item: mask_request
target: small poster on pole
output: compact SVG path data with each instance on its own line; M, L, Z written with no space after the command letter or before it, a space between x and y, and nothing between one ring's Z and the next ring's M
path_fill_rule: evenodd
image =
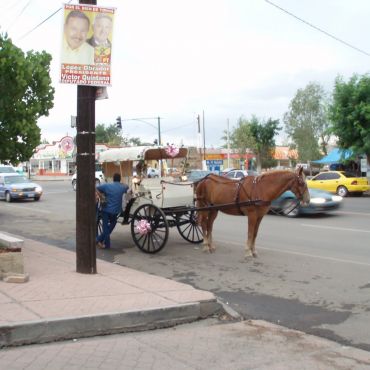
M60 81L62 83L91 86L111 86L111 65L113 28L115 8L100 7L91 5L80 4L78 5L64 4L63 21L63 32L61 58Z

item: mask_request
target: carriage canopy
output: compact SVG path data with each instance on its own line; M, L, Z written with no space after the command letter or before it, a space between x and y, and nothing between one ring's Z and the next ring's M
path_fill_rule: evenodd
M126 183L130 183L130 179L133 175L134 164L140 161L157 161L159 164L161 160L181 158L186 158L188 154L188 149L184 147L178 148L178 152L174 156L168 149L167 147L136 146L138 147L130 147L109 149L100 153L99 154L98 160L102 165L106 178L111 178L115 172L120 173Z
M138 146L136 147L132 147L118 148L110 149L100 153L98 159L100 163L111 162L135 161L142 160L157 160L179 158L183 158L187 157L188 149L183 147L178 149L180 150L176 156L170 156L167 152L165 147L158 147Z

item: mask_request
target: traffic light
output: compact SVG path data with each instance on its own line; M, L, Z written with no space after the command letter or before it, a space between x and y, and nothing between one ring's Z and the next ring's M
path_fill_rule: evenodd
M121 115L120 117L119 115L116 119L116 124L117 128L122 129Z

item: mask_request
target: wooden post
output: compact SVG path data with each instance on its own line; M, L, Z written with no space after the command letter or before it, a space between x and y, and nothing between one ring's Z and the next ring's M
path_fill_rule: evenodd
M78 273L93 274L97 274L96 261L96 222L95 199L95 109L96 87L88 86L77 86L77 136L76 140L77 146L77 157L76 161L77 167L76 215L76 269ZM79 0L79 4L87 4L96 5L96 0Z

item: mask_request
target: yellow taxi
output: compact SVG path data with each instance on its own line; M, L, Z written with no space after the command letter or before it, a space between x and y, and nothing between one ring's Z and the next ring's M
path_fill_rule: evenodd
M357 177L353 174L349 172L345 171L329 171L325 172L322 172L315 176L311 179L307 181L307 186L310 188L325 190L330 192L335 193L343 197L347 196L349 192L350 193L355 193L358 195L362 195L362 193L370 190L370 186L366 177Z

